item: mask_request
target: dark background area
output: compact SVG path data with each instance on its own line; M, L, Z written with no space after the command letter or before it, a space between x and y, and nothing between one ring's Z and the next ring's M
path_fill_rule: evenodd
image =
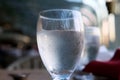
M5 26L5 24L8 24L19 31L21 31L21 32L30 36L34 36L33 37L35 36L36 26L37 21L38 17L40 11L44 9L55 8L72 8L74 6L79 7L80 4L78 3L72 3L62 0L50 0L52 1L46 0L0 0L0 26Z

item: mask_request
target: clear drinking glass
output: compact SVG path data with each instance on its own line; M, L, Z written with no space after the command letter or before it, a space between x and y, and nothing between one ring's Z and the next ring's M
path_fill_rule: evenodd
M38 20L37 31L37 42L39 50L40 55L45 66L48 71L53 79L54 80L69 80L71 75L74 71L76 67L83 50L84 46L84 28L82 20L81 14L79 11L66 9L51 9L49 10L45 10L41 12Z
M96 60L97 56L99 52L100 44L100 28L99 27L91 26L86 26L85 29L84 33L85 31L85 45L84 54L81 56L80 61L78 67L77 67L73 77L74 80L95 80L95 76L91 73L84 72L82 71L88 63L92 61L92 60Z

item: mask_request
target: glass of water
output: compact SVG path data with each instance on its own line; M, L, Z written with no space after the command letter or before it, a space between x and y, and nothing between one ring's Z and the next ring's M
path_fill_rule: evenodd
M38 20L37 29L37 42L39 50L40 55L43 62L47 70L50 74L53 79L54 80L69 80L71 75L74 71L76 67L83 50L84 46L84 28L82 20L81 14L79 11L66 9L51 9L49 10L45 10L40 12L40 15Z
M85 31L85 45L84 54L81 56L79 64L75 71L73 78L75 80L95 80L95 76L91 73L84 72L82 71L88 63L94 60L96 60L97 56L99 52L100 44L101 46L100 42L101 38L100 40L100 28L99 27L91 26L86 26L85 29L84 33Z

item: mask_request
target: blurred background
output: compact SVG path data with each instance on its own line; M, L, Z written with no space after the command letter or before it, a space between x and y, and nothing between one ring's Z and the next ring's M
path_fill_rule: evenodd
M95 26L97 21L99 25L99 26L102 31L101 35L102 41L101 39L101 44L106 46L109 49L116 49L120 44L119 40L120 36L119 34L120 28L119 30L120 20L120 0L97 0L99 1L91 0L83 0L85 1L79 0L0 0L0 68L4 69L8 68L11 64L18 60L20 60L19 62L21 62L27 59L32 59L33 59L33 56L38 56L39 58L39 55L36 42L36 26L39 13L42 10L54 8L62 8L73 9L81 11L83 11L83 14L86 15L90 16ZM36 63L35 61L35 66L34 66L29 63L33 63L33 61L31 60L31 62L21 66L23 67L27 65L28 68L28 66L33 66L30 68L33 68L38 65L40 66L35 68L43 67L41 63L39 62L42 60L38 59ZM112 30L109 29L109 26L107 27L101 27L102 23L106 24L105 26L108 24L108 21L112 24ZM84 14L85 9L87 9L88 10L88 13ZM96 3L100 3L102 5L96 5ZM110 34L113 34L112 38L111 40ZM101 14L104 17L102 18L101 19ZM108 16L110 17L109 20L108 20ZM86 22L85 25L88 25ZM99 9L101 9L101 13L100 10L98 10ZM107 18L107 22L105 21ZM89 12L92 12L92 14L90 13ZM86 17L85 20L87 20ZM97 8L96 10L95 7ZM22 61L21 59L22 57ZM18 62L17 63L14 64L17 64Z

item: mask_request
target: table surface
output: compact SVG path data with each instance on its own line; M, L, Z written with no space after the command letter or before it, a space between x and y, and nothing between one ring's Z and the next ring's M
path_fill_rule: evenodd
M26 73L30 73L28 77L27 76L27 80L52 80L50 76L46 70L44 69L37 69L35 70L18 70L10 71L4 70L0 70L0 80L12 80L14 79L10 76L8 75L11 74L19 74Z
M49 74L46 69L34 69L28 70L30 69L26 70L28 69L22 70L14 70L10 71L2 69L0 69L0 80L15 80L8 74L18 74L29 73L29 77L28 75L27 80L52 80L51 76ZM101 78L97 78L97 79L94 80L107 80L109 79ZM72 77L71 80L73 80ZM25 80L26 80L26 79L25 78Z

